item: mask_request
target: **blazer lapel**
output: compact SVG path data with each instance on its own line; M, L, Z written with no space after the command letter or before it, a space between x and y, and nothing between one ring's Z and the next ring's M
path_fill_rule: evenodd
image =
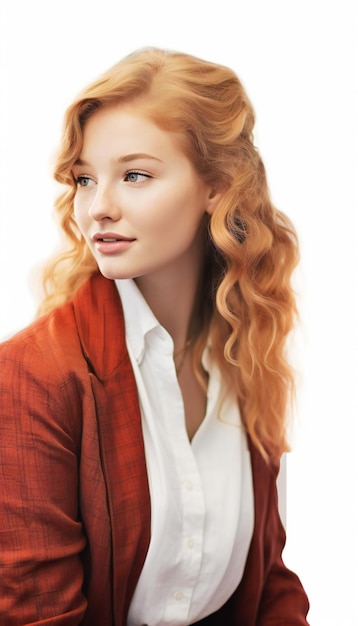
M97 273L78 293L73 302L76 321L84 355L88 365L95 402L101 459L107 491L107 499L111 526L113 577L113 605L116 624L124 624L130 602L144 562L150 539L150 500L140 413L136 384L125 342L125 334L123 314L119 296L114 283Z

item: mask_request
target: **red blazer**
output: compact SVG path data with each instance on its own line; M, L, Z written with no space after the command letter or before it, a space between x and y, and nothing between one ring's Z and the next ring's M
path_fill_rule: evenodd
M136 384L126 348L123 317L120 300L114 283L97 274L85 284L71 301L41 319L0 346L1 371L0 378L0 622L2 626L46 625L125 626L128 608L146 555L150 537L150 502ZM250 442L255 499L255 528L243 578L235 593L220 611L199 623L214 626L307 626L308 601L298 578L284 566L281 557L285 536L278 514L276 487L277 467L267 465Z

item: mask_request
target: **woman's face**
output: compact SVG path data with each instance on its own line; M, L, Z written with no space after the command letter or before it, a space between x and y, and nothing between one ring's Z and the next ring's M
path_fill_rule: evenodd
M179 136L162 130L132 105L120 105L102 109L94 114L86 123L82 152L72 171L77 184L74 206L75 219L104 276L108 278L136 278L156 273L160 276L172 275L176 271L188 267L188 262L199 262L198 249L202 240L200 227L205 213L211 213L218 198L209 186L197 174L191 163L181 150Z

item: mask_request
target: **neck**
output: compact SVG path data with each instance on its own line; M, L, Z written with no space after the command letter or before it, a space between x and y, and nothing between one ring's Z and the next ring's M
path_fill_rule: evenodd
M174 343L174 351L182 350L193 333L193 314L202 277L203 261L202 248L200 248L200 256L197 252L194 256L186 255L180 263L176 262L174 267L136 279L137 285L160 324L170 333Z

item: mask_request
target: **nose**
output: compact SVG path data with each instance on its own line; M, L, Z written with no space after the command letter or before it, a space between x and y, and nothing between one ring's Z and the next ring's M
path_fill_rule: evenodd
M96 194L89 210L89 215L96 221L110 220L111 221L118 221L121 216L121 212L118 199L112 187L108 186L102 187L98 186Z

